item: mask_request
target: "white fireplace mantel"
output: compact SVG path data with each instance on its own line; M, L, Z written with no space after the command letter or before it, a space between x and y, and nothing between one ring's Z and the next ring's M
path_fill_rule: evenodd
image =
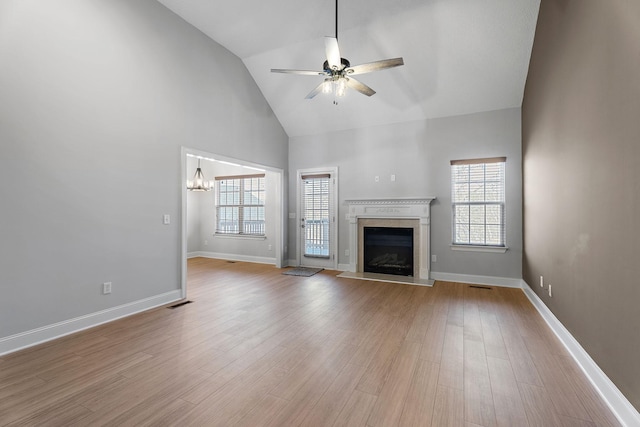
M368 199L344 200L348 206L350 259L349 272L354 273L360 272L358 265L358 244L359 234L358 220L366 218L385 219L415 219L419 220L418 260L417 260L419 276L415 282L417 284L423 284L432 285L434 281L429 278L430 272L430 204L436 197L429 197L425 198Z

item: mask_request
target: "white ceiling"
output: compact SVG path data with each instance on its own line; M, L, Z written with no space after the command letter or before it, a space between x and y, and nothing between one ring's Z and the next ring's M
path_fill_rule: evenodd
M310 101L303 98L322 81L322 77L271 73L270 68L286 68L320 70L325 59L323 36L333 36L335 31L334 0L226 0L158 0L164 5L241 58L289 136L317 134L338 130L494 110L521 106L540 0L341 0L339 6L339 44L342 56L354 65L400 56L404 58L404 66L358 76L359 80L378 92L369 98L352 90L334 106L333 95L320 94Z

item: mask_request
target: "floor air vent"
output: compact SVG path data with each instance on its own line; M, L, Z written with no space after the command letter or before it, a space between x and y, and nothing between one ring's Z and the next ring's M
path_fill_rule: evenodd
M481 289L488 290L492 290L493 288L485 286L471 285L469 285L469 288Z
M190 301L191 300L182 302L179 303L168 307L166 308L173 309L186 305L192 303L194 301Z

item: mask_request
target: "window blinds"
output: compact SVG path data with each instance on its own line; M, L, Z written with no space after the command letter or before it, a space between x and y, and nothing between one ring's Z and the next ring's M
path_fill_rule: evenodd
M490 246L505 246L505 157L451 161L451 173L453 233L453 244L459 245Z

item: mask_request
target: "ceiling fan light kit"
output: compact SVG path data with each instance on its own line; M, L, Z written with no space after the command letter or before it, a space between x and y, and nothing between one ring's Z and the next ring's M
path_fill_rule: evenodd
M341 56L338 44L338 0L336 0L335 13L335 37L325 37L325 49L326 59L323 64L323 70L319 71L286 69L271 69L272 72L303 75L324 76L324 80L305 97L310 100L320 93L329 94L333 93L335 96L333 103L337 105L337 101L335 98L342 97L346 94L346 89L351 88L367 96L371 96L376 93L373 89L350 76L367 73L404 65L403 57L377 61L358 65L352 67L349 61Z

